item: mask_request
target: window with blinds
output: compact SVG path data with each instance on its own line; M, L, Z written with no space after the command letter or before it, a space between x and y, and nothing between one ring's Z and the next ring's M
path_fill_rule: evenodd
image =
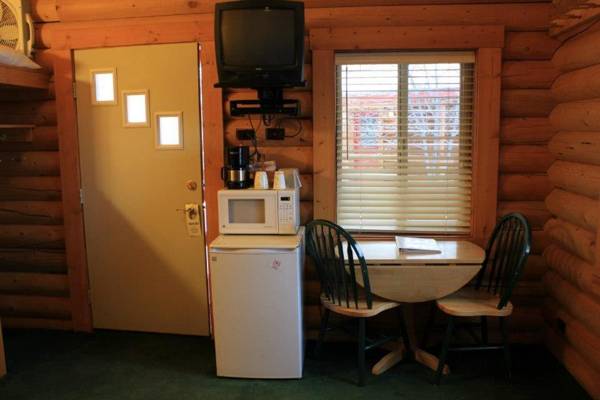
M336 55L337 161L337 222L348 230L367 232L394 232L424 234L469 234L471 225L472 131L474 84L474 57L473 53L418 53L352 54L342 53Z

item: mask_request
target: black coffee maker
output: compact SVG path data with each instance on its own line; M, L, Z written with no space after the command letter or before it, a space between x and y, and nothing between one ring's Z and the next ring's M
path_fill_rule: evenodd
M222 178L225 182L227 189L245 189L251 187L250 167L250 154L248 146L228 147L227 154L227 165L222 168L221 172Z

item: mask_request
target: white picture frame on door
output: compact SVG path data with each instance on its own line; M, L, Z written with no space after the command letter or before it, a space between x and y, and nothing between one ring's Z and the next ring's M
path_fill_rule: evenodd
M155 133L155 148L161 150L180 150L184 148L183 137L183 128L182 111L174 111L170 112L164 111L154 113Z
M124 127L150 127L150 120L149 91L146 89L140 89L138 90L124 90L121 92L123 107L122 123Z
M91 104L96 105L114 105L118 104L117 87L117 73L116 68L102 68L98 69L90 69L90 86Z

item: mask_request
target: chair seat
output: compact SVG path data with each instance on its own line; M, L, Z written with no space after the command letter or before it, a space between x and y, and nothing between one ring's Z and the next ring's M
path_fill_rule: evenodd
M345 307L343 303L339 305L331 301L322 293L320 299L324 307L335 313L351 317L366 318L375 316L387 310L400 306L400 303L383 299L373 295L372 302L372 308L369 309L365 299L359 299L358 304L358 308L354 308L354 302L351 302L351 307Z
M475 317L480 316L503 317L511 315L513 310L512 303L508 302L502 309L496 309L500 299L498 295L495 295L482 290L475 290L471 288L464 288L455 293L436 301L438 308L447 314L460 317Z

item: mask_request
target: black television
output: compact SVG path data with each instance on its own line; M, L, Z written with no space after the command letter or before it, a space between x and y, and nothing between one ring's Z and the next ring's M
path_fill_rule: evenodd
M234 88L278 88L304 86L303 77L304 53L304 6L302 2L275 0L247 0L221 3L215 4L215 41L219 82L216 86Z

